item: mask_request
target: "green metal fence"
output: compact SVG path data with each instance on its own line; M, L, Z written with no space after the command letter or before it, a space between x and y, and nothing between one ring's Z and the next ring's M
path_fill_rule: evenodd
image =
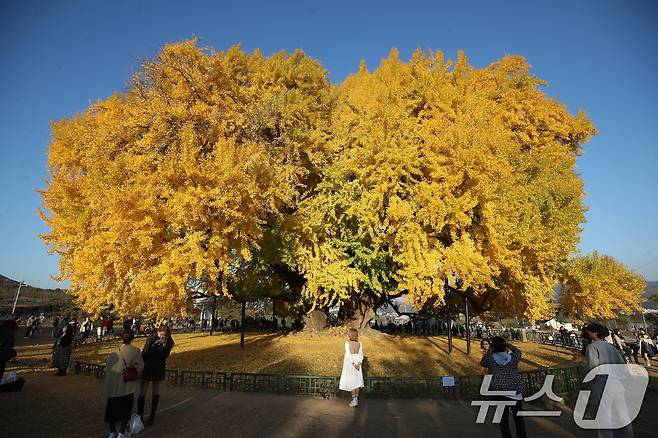
M214 389L214 390L312 396L322 398L333 398L347 393L338 389L339 379L333 376L317 376L289 375L207 371L166 370L166 382L174 386ZM370 376L365 378L363 393L372 398L425 398L470 400L478 397L483 376L479 375L454 376L454 386L444 386L443 378L435 376L419 377L388 377ZM525 383L526 395L532 395L542 389L546 375L555 375L552 388L554 393L561 396L577 394L586 371L580 367L544 369L520 373ZM73 368L75 372L100 378L104 377L104 365L81 362L73 362Z
M244 392L257 392L270 393L303 395L326 398L335 397L338 392L338 377L329 376L280 375L274 374L238 373L230 373L230 390Z
M93 376L99 378L103 378L105 375L105 365L87 363L75 361L72 363L72 367L76 374L84 374Z

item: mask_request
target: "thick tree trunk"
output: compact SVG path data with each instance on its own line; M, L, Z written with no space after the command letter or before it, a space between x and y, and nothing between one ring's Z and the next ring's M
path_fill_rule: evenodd
M210 323L210 331L209 333L211 337L213 335L215 318L216 312L217 301L217 297L215 294L213 301L212 313Z
M375 300L367 296L361 298L357 301L352 301L344 303L339 310L339 320L343 326L360 330L370 330L370 321L375 317Z
M347 325L354 328L358 330L368 330L371 328L369 322L374 318L375 314L375 310L371 307L364 306L360 306L359 311L354 314L352 319L347 321Z
M304 323L304 331L322 331L326 329L328 325L327 321L327 317L326 313L320 310L316 309L303 317Z

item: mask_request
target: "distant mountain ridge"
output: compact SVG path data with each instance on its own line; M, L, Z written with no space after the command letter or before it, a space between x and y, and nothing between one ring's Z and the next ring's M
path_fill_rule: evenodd
M58 288L54 289L38 288L23 283L17 304L17 310L22 309L26 310L31 309L50 307L51 306L56 307L69 305L73 302L73 297L67 294L65 290ZM0 274L0 313L10 312L13 306L17 291L19 287L19 282Z
M656 303L648 299L653 295L658 295L658 281L647 281L647 285L644 292L643 297L648 300L644 303L644 307L648 309L656 309Z

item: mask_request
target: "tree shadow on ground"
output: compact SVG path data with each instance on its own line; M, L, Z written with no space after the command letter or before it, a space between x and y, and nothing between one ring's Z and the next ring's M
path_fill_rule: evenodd
M562 349L558 349L557 354L554 348L541 347L533 352L533 358L536 360L531 360L526 356L522 358L522 363L527 363L532 365L536 368L557 368L580 365L583 361L583 357L579 352ZM563 358L566 363L561 363L555 364L556 358L559 360Z
M166 366L171 369L186 370L339 376L341 372L344 352L344 338L332 335L271 333L267 334L246 334L244 350L240 348L239 333L226 333L210 336L203 334L185 334L175 336L176 343ZM369 375L374 376L435 376L480 374L480 356L479 339L472 339L471 355L465 354L466 346L465 339L455 338L452 354L447 354L447 338L439 336L422 337L387 335L374 337L365 336L361 339L369 365ZM572 352L562 352L556 356L551 346L514 342L523 351L522 370L575 365L581 362ZM115 342L96 345L91 344L74 351L74 356L82 361L100 363L104 362L106 356L118 346ZM135 346L141 348L143 341L135 340Z
M467 355L461 352L461 349L456 349L450 355L441 347L436 338L427 338L396 336L390 339L394 347L396 357L385 357L371 358L372 375L393 375L381 371L389 369L398 369L397 376L426 376L472 374L477 372L477 358L473 355ZM384 347L391 348L390 344Z
M245 338L244 349L240 348L239 337L232 342L210 345L203 348L197 348L193 350L173 351L167 363L168 368L183 370L206 370L232 372L273 373L284 374L303 374L309 371L304 361L286 351L284 346L279 341L283 334L269 334L267 335L249 336Z

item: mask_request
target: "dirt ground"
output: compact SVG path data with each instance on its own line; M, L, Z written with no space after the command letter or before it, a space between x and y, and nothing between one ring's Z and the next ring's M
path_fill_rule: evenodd
M247 334L244 351L239 347L239 334L218 334L210 336L206 333L174 334L176 344L166 364L170 369L315 375L340 375L343 360L345 336L325 334L319 335L302 333L294 334ZM368 362L370 376L467 375L480 373L479 361L481 357L479 339L471 342L471 355L466 355L466 340L455 337L453 354L448 355L447 337L435 336L392 336L376 332L378 336L363 336L361 340ZM519 368L524 371L550 367L568 367L581 363L584 356L575 350L527 342L517 344L524 354ZM94 363L103 363L108 354L116 348L116 342L90 344L74 349L73 356L78 360ZM21 347L19 357L39 357L43 349L49 354L51 343L44 346ZM134 345L141 349L144 340L136 338Z
M145 438L152 437L389 437L461 436L500 437L498 426L490 424L474 424L478 409L467 402L424 400L369 399L364 395L358 408L349 408L343 398L326 400L303 397L225 392L162 386L161 401L156 423L137 436ZM21 392L0 394L0 438L21 437L107 437L107 428L103 422L104 402L101 395L102 380L82 375L53 376L51 372L30 370L18 370L27 380ZM528 436L538 438L595 437L595 432L581 430L574 424L569 407L562 405L562 416L555 418L526 418ZM636 437L655 437L658 430L658 392L648 390L642 410L634 425ZM541 405L528 403L526 409L543 409Z
M358 409L349 408L344 398L326 400L304 397L243 393L172 387L164 384L161 390L162 397L156 423L138 436L145 437L394 437L457 436L500 437L498 425L474 423L478 410L467 402L432 400L369 399L365 394ZM104 403L101 393L102 380L82 375L53 376L52 371L43 369L53 343L47 333L41 333L32 340L16 339L20 362L8 366L26 378L26 383L21 392L0 394L0 437L107 437L107 425L103 423ZM310 339L278 337L276 341L265 335L249 336L246 352L241 354L231 335L214 336L191 334L180 336L177 346L182 364L187 365L191 357L196 361L194 368L204 365L201 354L214 369L218 369L215 361L255 366L251 354L262 354L264 348L270 354L283 356L273 365L286 366L300 364L292 359L296 354L289 344L309 345L314 343L319 359L329 362L335 346L332 339ZM559 407L563 414L556 418L526 418L528 436L552 438L571 437L595 437L595 433L577 428L568 404ZM464 342L456 344L457 352L446 359L442 338L396 338L395 343L404 345L401 351L418 358L431 356L435 361L430 368L455 365L441 360L468 360L461 365L470 368L472 359L463 354ZM658 393L655 388L647 393L642 411L634 424L636 437L654 437L658 428ZM544 346L526 343L523 350L537 349L536 357L556 361L570 361L574 356ZM363 340L366 352L380 351L395 356L397 352L386 351L385 340ZM96 345L86 353L99 357L106 353L102 348L115 348L111 342L108 346ZM542 410L545 406L530 403L525 409ZM536 368L543 364L527 362L525 366ZM206 348L197 348L202 335ZM173 354L169 365L177 363ZM196 348L198 353L187 351Z

